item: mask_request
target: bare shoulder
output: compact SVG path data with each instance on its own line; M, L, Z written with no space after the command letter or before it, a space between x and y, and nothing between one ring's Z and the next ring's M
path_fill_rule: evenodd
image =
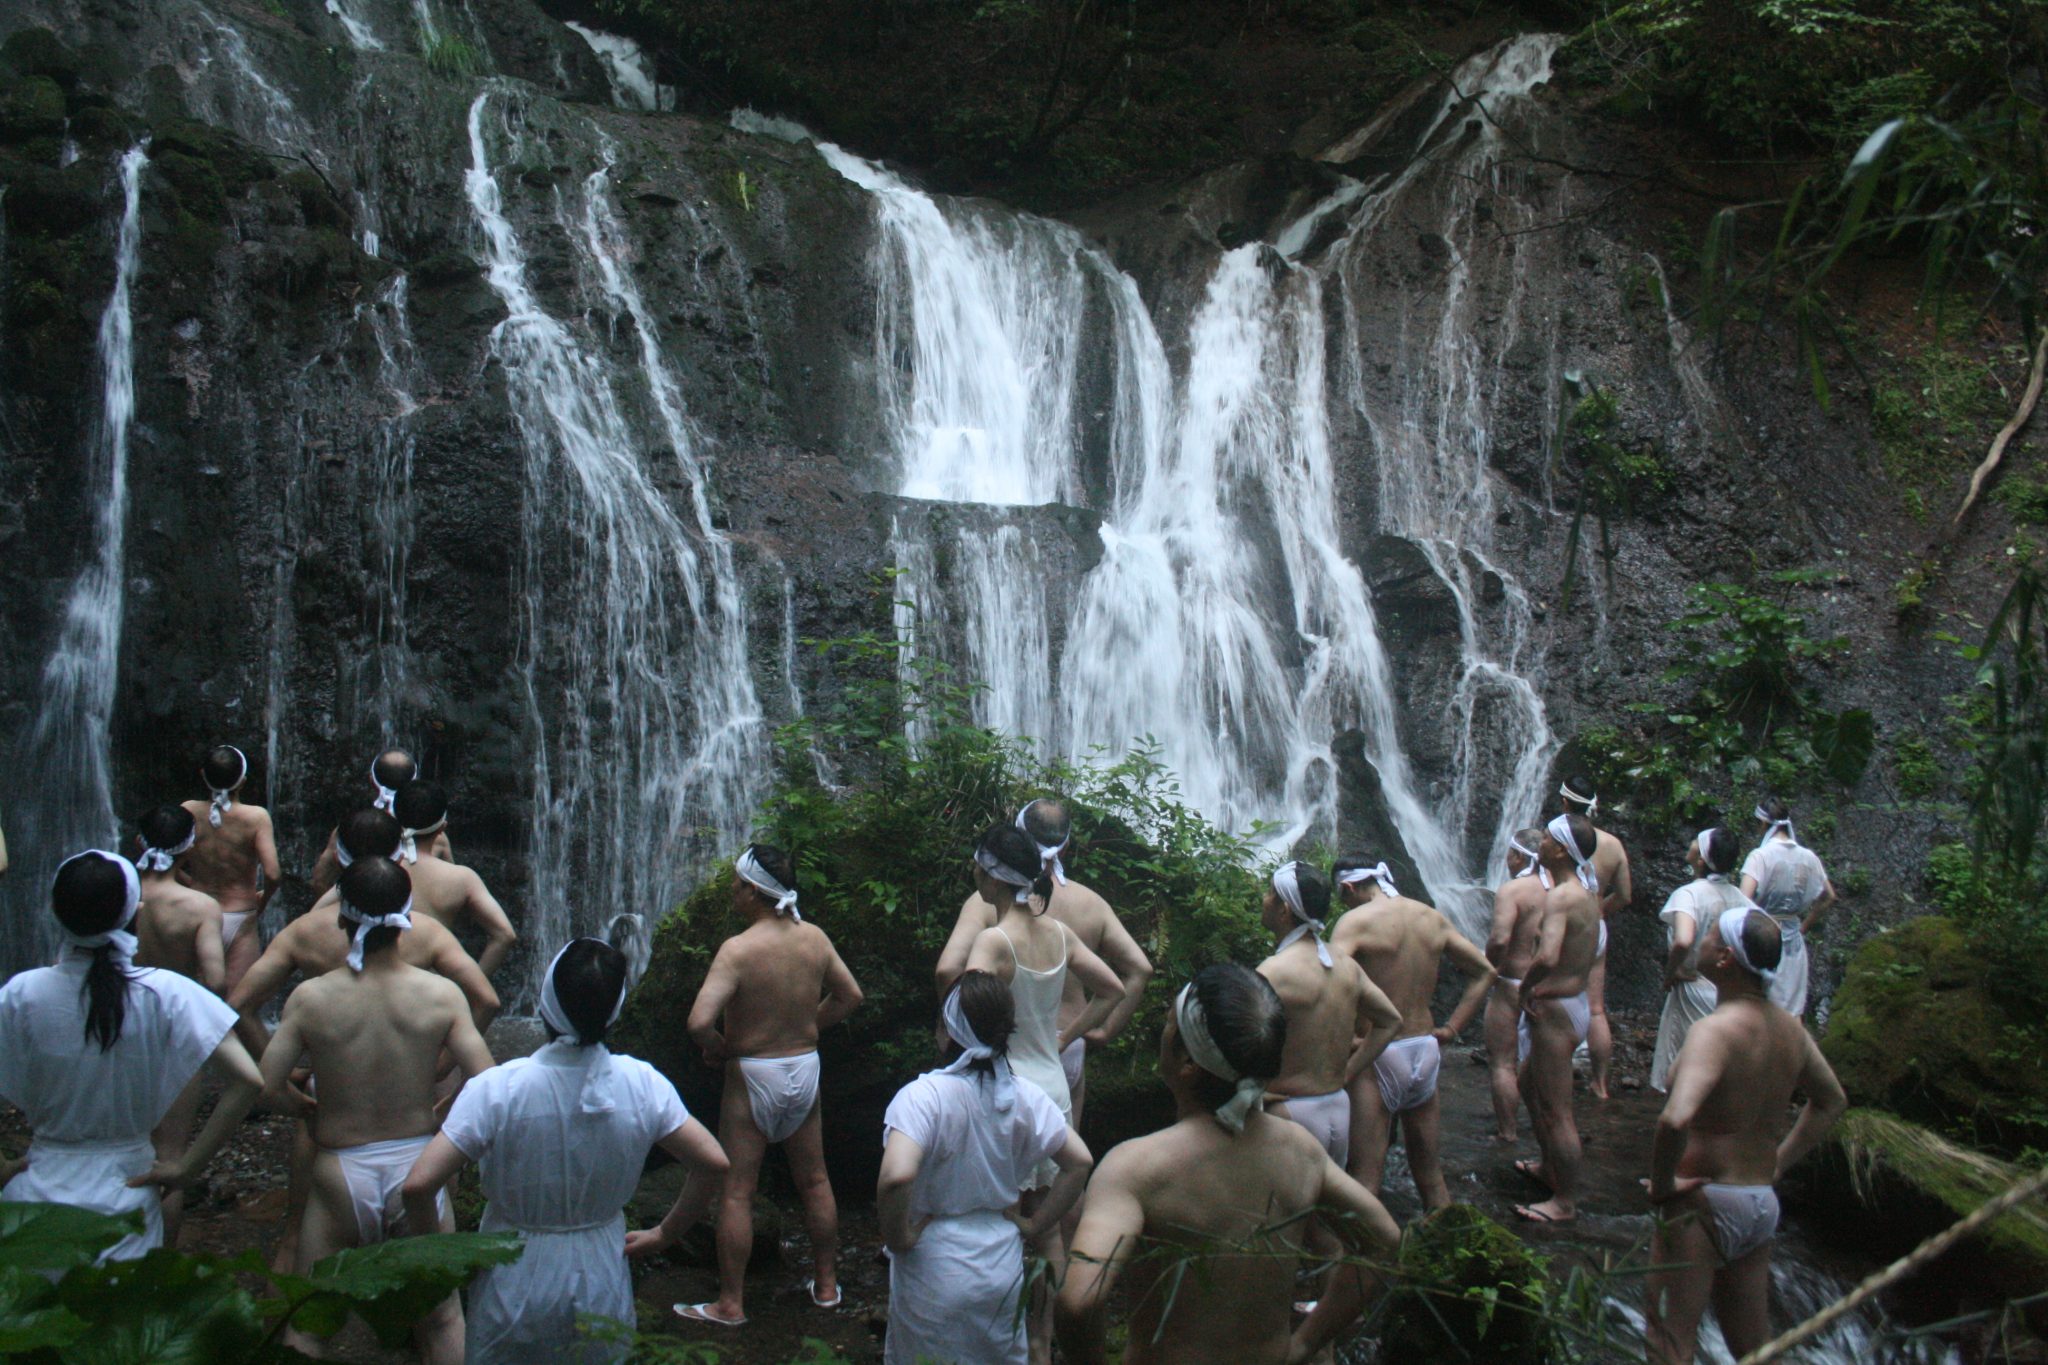
M1098 945L1113 914L1108 902L1091 888L1077 882L1069 881L1056 889L1052 907L1058 920L1070 926L1091 950Z

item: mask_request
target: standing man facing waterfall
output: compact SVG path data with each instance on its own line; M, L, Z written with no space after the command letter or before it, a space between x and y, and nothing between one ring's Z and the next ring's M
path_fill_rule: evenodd
M1587 989L1590 1013L1586 1042L1590 1063L1589 1087L1597 1099L1609 1099L1609 1078L1613 1049L1611 1028L1606 1009L1606 960L1610 920L1634 900L1629 858L1625 847L1616 835L1596 827L1592 863L1599 880L1601 900L1597 950ZM1598 810L1599 798L1590 778L1575 775L1560 785L1559 794L1565 813L1577 813L1590 822Z
M1549 879L1540 866L1538 851L1544 833L1539 827L1521 829L1511 838L1505 861L1510 879L1496 890L1492 924L1485 953L1498 974L1486 1011L1485 1030L1497 1140L1512 1144L1517 1138L1517 1115L1520 1105L1517 1040L1522 1011L1521 982L1536 951Z
M1774 1184L1827 1134L1847 1104L1835 1075L1801 1021L1775 1005L1767 993L1784 948L1780 926L1770 914L1744 902L1713 913L1699 946L1698 971L1717 992L1714 1011L1690 1027L1671 1073L1671 1090L1653 1136L1649 1198L1658 1211L1645 1298L1648 1357L1659 1365L1690 1365L1696 1351L1698 1323L1710 1299L1731 1355L1740 1360L1769 1340L1770 1247L1780 1218ZM1776 1136L1795 1092L1807 1097L1788 1135Z
M374 796L371 805L376 809L391 813L396 803L398 788L419 777L417 761L405 750L393 748L378 755L370 766L369 777ZM344 866L337 855L338 826L314 864L309 878L315 897L323 895L332 887ZM452 851L445 829L433 835L430 843L422 846L423 851L443 860L452 861Z
M1102 896L1067 876L1062 859L1071 837L1071 816L1063 803L1043 796L1026 804L1016 816L1016 826L1034 841L1054 889L1048 911L1116 973L1125 991L1102 1024L1070 1042L1060 1055L1072 1098L1072 1124L1079 1129L1085 1095L1085 1057L1087 1050L1106 1046L1120 1034L1137 1008L1154 970L1150 960ZM996 925L999 911L976 891L963 904L935 972L939 998L943 1000L964 971L977 936ZM1067 974L1058 1022L1063 1033L1086 1012L1089 996L1075 973Z
M222 911L221 935L225 956L225 989L231 990L261 954L262 944L256 924L280 885L281 874L272 819L265 808L237 799L248 775L248 761L242 750L232 745L219 745L208 752L200 773L210 792L209 800L182 803L194 817L199 839L178 870L181 882L216 899Z
M724 1070L719 1139L730 1161L715 1225L720 1294L712 1303L674 1305L684 1319L728 1326L744 1325L743 1280L753 1245L752 1202L767 1146L782 1143L803 1208L813 1253L813 1276L806 1287L815 1306L835 1309L843 1300L837 1277L838 1215L824 1159L817 1046L820 1033L845 1019L862 1002L863 992L824 931L801 918L793 860L781 848L752 844L735 861L731 901L749 926L720 946L688 1016L688 1031L709 1065Z
M425 854L432 841L444 834L448 818L448 795L438 783L415 779L398 789L392 812L401 826L398 856L412 878L416 911L426 914L451 930L465 920L483 933L485 940L476 962L486 976L492 978L519 938L505 912L475 870Z
M1591 859L1596 835L1590 820L1575 814L1560 814L1549 823L1538 847L1541 873L1549 881L1536 951L1522 982L1523 1010L1517 1047L1522 1059L1519 1083L1542 1154L1538 1162L1516 1161L1516 1170L1552 1191L1552 1198L1514 1209L1519 1217L1537 1223L1570 1222L1576 1217L1576 1196L1581 1150L1573 1109L1572 1054L1585 1038L1589 1019L1586 983L1596 957L1600 917L1599 880Z

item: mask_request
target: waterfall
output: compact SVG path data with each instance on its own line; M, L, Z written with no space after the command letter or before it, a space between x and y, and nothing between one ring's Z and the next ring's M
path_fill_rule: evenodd
M370 513L371 543L380 591L375 603L375 648L364 660L375 672L374 682L360 691L371 698L382 726L381 742L387 746L405 743L410 730L397 719L421 710L420 699L414 696L413 659L407 612L407 573L414 528L413 466L417 441L414 422L419 406L413 394L416 355L409 314L409 278L403 273L394 276L378 300L358 311L365 314L379 352L378 383L391 405L389 414L376 421L363 471L370 483L363 496Z
M385 46L368 23L352 13L347 0L326 0L325 8L342 26L354 48L361 51L382 51Z
M10 843L20 863L10 878L5 960L18 965L46 959L53 939L47 908L48 879L62 859L87 847L118 848L119 832L114 806L109 730L116 689L123 620L129 438L135 409L132 290L141 258L141 178L149 158L140 144L125 153L118 164L124 205L116 235L114 285L99 324L96 342L102 397L90 444L84 502L92 511L93 555L71 587L56 642L43 670L41 699L18 770L29 775L23 798L9 803L16 837Z
M564 23L592 49L605 70L615 106L643 112L669 112L676 107L676 87L657 83L652 61L638 43L630 38L593 29L572 20Z
M587 289L632 324L638 348L638 373L626 374L543 306L527 281L525 252L491 166L484 119L495 92L487 89L469 108L467 196L482 242L487 281L508 312L490 335L527 459L520 602L520 660L534 761L529 933L538 950L626 912L660 914L680 896L696 866L743 836L765 763L762 718L746 663L746 624L728 543L711 529L702 476L676 381L629 269L604 167L585 182L580 219L557 207ZM694 525L686 526L639 461L641 448L666 445L687 486ZM621 394L637 378L655 415L655 432L643 435L628 419Z

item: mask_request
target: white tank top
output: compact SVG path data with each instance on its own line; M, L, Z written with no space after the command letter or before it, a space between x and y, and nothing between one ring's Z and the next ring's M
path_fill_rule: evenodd
M1058 1105L1064 1115L1071 1115L1071 1096L1058 1050L1058 1023L1068 965L1065 932L1061 932L1061 959L1055 967L1040 972L1026 967L1018 957L1015 942L999 927L1013 954L1014 970L1010 985L1016 1022L1007 1051L1014 1074L1037 1085Z

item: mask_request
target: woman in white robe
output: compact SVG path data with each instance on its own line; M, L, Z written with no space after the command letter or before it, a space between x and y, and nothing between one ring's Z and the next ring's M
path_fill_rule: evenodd
M602 1039L625 1002L626 956L608 943L588 938L573 940L556 955L543 980L539 1014L552 1040L530 1057L485 1070L466 1084L404 1185L408 1214L416 1227L443 1187L468 1161L477 1161L487 1203L479 1231L516 1233L526 1243L520 1260L484 1270L468 1290L466 1365L586 1365L624 1360L636 1323L628 1259L665 1250L706 1212L728 1165L716 1137L689 1115L673 1085L647 1062L609 1052ZM649 1151L658 1145L691 1170L673 1206L656 1229L627 1233L623 1211L637 1188Z
M144 1229L102 1253L102 1260L135 1259L163 1242L160 1192L181 1187L202 1170L261 1093L261 1074L232 1031L237 1014L202 985L176 972L131 966L138 940L128 931L141 901L135 866L117 854L90 850L66 860L53 880L52 901L64 942L56 965L19 972L0 988L0 1097L24 1111L33 1134L27 1156L0 1169L6 1181L0 1200L70 1204L110 1215L141 1213ZM224 1085L218 1104L194 1140L174 1159L158 1159L150 1134L200 1069L209 1068Z
M1761 842L1743 863L1740 885L1743 894L1779 922L1783 952L1768 989L1771 1002L1798 1017L1805 1013L1810 975L1809 939L1815 933L1837 895L1817 854L1798 843L1789 809L1784 802L1772 797L1753 811L1762 831Z
M1013 1077L1007 1054L1016 1019L1010 989L997 976L969 969L949 992L942 1016L956 1055L946 1068L921 1075L898 1092L885 1112L885 1148L878 1184L878 1216L892 1266L885 1365L1022 1365L1028 1354L1021 1303L1025 1245L1043 1242L1079 1196L1093 1163L1086 1146L1042 1088ZM1059 1172L1029 1218L1018 1212L1019 1196L1035 1167L1050 1160Z
M1718 1000L1715 985L1699 976L1698 955L1707 927L1716 923L1722 911L1749 903L1746 897L1727 881L1739 850L1734 832L1717 828L1703 831L1687 847L1686 859L1695 879L1673 891L1659 915L1667 927L1666 1000L1654 1051L1651 1087L1660 1094L1667 1092L1670 1073L1690 1027L1713 1011Z

